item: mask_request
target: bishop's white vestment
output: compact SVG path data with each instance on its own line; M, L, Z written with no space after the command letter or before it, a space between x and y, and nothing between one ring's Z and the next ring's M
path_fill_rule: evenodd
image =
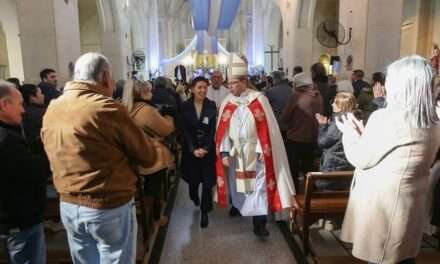
M226 87L222 85L218 88L216 89L212 87L212 85L208 87L207 96L207 98L215 102L218 110L219 106L220 107L224 99L229 95L229 91Z
M292 196L296 193L289 168L285 149L276 119L266 97L261 93L248 89L241 96L237 97L230 94L223 102L220 108L216 136L216 146L217 158L216 165L217 183L216 202L223 207L227 207L230 198L234 207L238 208L243 216L251 216L266 215L270 212L278 212L283 209L291 207ZM230 166L224 169L221 156L226 154L230 157Z

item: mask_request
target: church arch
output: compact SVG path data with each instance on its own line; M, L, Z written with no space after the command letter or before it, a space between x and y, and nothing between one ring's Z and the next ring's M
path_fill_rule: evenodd
M401 41L400 52L401 56L416 54L423 56L429 57L432 50L433 44L440 44L440 2L435 0L403 0L403 9L401 31Z
M102 41L101 34L102 36L102 31L105 27L102 22L103 21L99 14L97 3L100 1L80 0L78 1L79 15L80 36L81 48L81 53L92 52L102 52Z
M112 6L111 1L105 0L95 0L100 21L100 23L103 32L113 32L116 30L115 27L115 23L113 14L113 10Z

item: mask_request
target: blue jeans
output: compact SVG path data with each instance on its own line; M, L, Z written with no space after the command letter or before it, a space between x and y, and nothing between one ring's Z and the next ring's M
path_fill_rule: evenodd
M67 232L68 242L73 263L91 263L95 264L102 263L116 263L127 264L134 263L136 258L137 226L136 213L134 201L133 200L128 203L117 208L111 209L94 209L74 204L63 202L60 203L60 213L63 224Z
M9 257L9 263L14 264L46 264L46 246L43 225L40 223L29 228L15 232L11 230L9 235L0 235L0 241L5 242Z

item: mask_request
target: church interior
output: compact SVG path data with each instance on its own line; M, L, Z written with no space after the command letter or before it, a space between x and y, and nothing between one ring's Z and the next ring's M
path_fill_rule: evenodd
M191 197L184 174L193 169L182 166L185 160L186 133L178 133L185 125L185 101L197 100L196 87L199 80L206 83L208 98L217 76L227 91L223 98L210 98L217 106L215 117L220 128L227 113L221 112L228 106L223 99L240 79L233 67L244 64L249 87L266 96L274 114L276 128L267 127L272 152L281 152L292 173L291 156L289 132L284 132L278 117L284 118L288 105L278 110L272 103L270 90L281 83L290 86L288 96L300 85L315 85L313 68L318 63L324 68L326 84L336 87L334 97L341 93L355 94L357 101L354 106L372 118L377 108L366 110L380 94L380 88L387 90L388 80L377 87L375 76L379 73L385 76L390 65L402 58L415 55L432 66L432 86L440 87L440 0L33 0L0 0L0 80L17 81L16 87L45 82L48 77L41 70L49 69L48 73L56 73L55 88L61 98L70 93L69 86L78 74L78 58L85 54L98 53L105 56L114 86L113 97L120 88L120 100L123 104L127 83L138 81L153 90L153 101L155 86L167 86L181 101L181 108L169 110L168 105L157 107L162 116L173 111L175 134L166 135L166 146L172 156L172 163L160 176L139 178L133 200L137 225L135 244L135 263L163 264L270 263L279 264L300 263L336 264L351 263L440 263L440 220L430 220L440 216L440 182L439 159L432 159L434 165L427 165L428 175L421 175L425 184L421 222L412 222L406 226L406 230L423 230L416 253L410 252L394 240L400 259L388 258L386 249L377 259L360 258L355 245L341 240L341 233L350 193L350 188L319 192L313 185L317 180L328 179L351 181L358 172L358 166L328 172L319 167L322 150L313 147L314 170L298 172L299 178L293 180L296 199L291 208L268 214L263 234L255 229L255 215L252 221L242 213L215 204L219 189L219 163L223 174L228 170L223 162L223 142L210 150L217 162L212 169L217 171L212 188L214 207L204 225L204 211L199 209L200 201ZM58 183L49 176L47 183L43 225L47 255L44 263L129 263L120 261L74 259L63 221L60 216L60 192ZM37 262L13 262L0 227L0 263L41 263ZM51 126L43 121L43 141L54 177L58 175L49 149L54 145L46 142ZM207 126L209 122L200 116L206 113L195 105L196 121ZM0 222L9 199L1 195ZM277 131L282 146L273 144L271 129ZM258 133L257 157L264 159L265 149L259 151L261 138ZM360 96L364 93L364 88L370 99L364 109ZM312 117L317 136L320 121L313 111ZM355 83L360 77L365 86L358 91ZM389 231L373 225L364 228ZM268 115L262 98L263 116ZM329 119L332 114L331 106L337 99L331 99ZM52 140L63 143L62 135ZM61 156L64 151L59 147L55 152ZM432 156L423 156L428 164ZM3 110L0 102L0 124ZM92 137L89 143L99 145ZM379 176L385 178L391 169ZM372 213L365 209L364 217ZM409 231L402 235L406 241ZM217 129L212 138L221 133ZM259 124L257 115L253 124Z

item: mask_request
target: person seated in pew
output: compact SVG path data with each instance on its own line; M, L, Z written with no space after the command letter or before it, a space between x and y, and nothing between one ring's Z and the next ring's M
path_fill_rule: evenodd
M351 171L355 169L348 161L345 155L342 143L342 133L336 125L335 119L340 118L345 114L354 112L356 107L356 99L353 93L345 92L340 92L336 94L333 104L332 102L333 115L330 119L317 113L315 116L319 124L319 130L318 145L322 152L320 167L320 171L326 172L331 171ZM316 183L316 187L321 190L326 190L330 191L335 190L341 190L348 189L350 182L344 181L318 180Z
M0 242L5 244L8 256L8 263L14 264L25 263L46 264L46 245L42 222L43 222L46 197L46 182L50 172L48 164L40 155L35 154L22 136L20 126L24 110L22 105L23 97L13 83L0 81L0 159L2 163L0 182Z
M170 135L174 130L174 122L175 110L169 107L162 107L160 112L151 102L152 96L151 92L152 88L150 83L137 80L128 80L123 90L122 102L127 108L135 124L143 130L145 134L151 138L155 147L157 155L157 160L151 167L138 166L138 173L143 176L149 176L143 179L144 189L147 194L151 194L154 198L154 205L153 214L155 219L159 221L161 212L160 207L161 202L160 197L161 183L162 179L166 174L168 168L172 168L174 163L174 159L170 151L164 144L164 138Z
M23 97L24 103L25 112L23 116L23 121L22 123L24 131L25 136L27 140L30 144L39 146L44 153L41 140L40 135L42 124L43 117L46 111L46 107L44 104L44 96L41 91L39 87L33 84L24 84L20 87L20 91Z

